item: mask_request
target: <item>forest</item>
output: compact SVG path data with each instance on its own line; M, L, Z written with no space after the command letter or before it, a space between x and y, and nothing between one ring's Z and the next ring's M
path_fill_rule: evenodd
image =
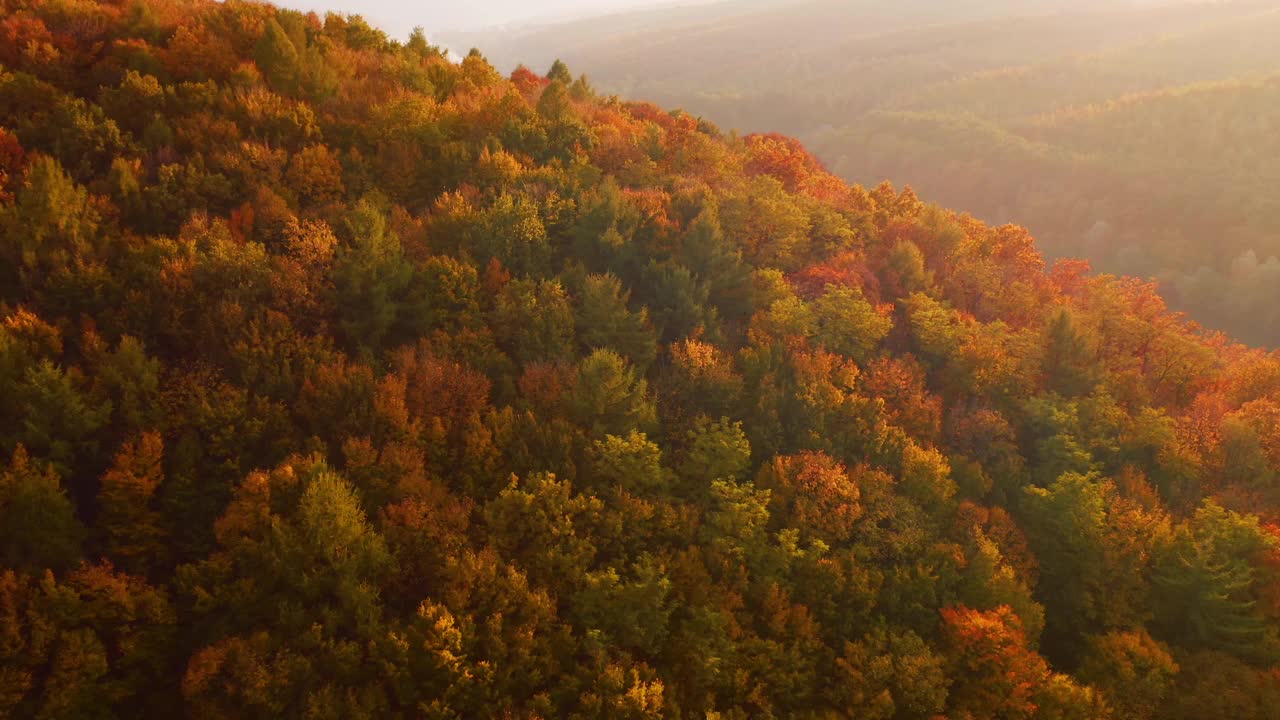
M501 73L478 50L456 60L417 31L400 42L355 16L306 14L241 0L0 0L0 718L201 718L1013 720L1270 720L1280 699L1280 353L1242 345L1170 309L1153 282L1094 271L1083 259L1045 260L1030 232L925 202L904 186L847 184L787 135L730 133L703 118L600 92L563 62ZM1124 124L1130 106L1039 121L1036 136L1076 144ZM1149 100L1176 106L1201 100L1194 93Z
M797 135L837 176L871 187L886 179L913 187L924 199L971 212L987 222L1028 226L1048 258L1084 257L1102 271L1157 280L1162 297L1175 309L1242 342L1280 347L1280 205L1275 196L1280 115L1280 9L1273 0L1102 2L967 0L947 3L913 0L889 4L867 0L762 0L721 4L446 40L479 45L501 66L563 58L608 91L685 108L725 127Z

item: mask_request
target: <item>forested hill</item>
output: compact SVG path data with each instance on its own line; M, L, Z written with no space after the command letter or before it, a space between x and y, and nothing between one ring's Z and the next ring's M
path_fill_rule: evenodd
M485 49L500 67L535 61L545 68L556 56L583 68L604 90L681 107L728 127L796 134L837 176L872 187L885 179L910 184L924 198L969 211L991 223L1015 222L1030 228L1049 257L1087 257L1099 270L1156 279L1169 305L1241 341L1280 347L1280 212L1273 189L1280 108L1274 97L1280 66L1280 6L1273 0L1012 3L995 0L885 3L872 0L811 0L790 3L709 5L688 13L633 15L445 40ZM1069 126L1088 122L1093 130L1078 133Z
M455 64L418 34L399 44L355 17L304 15L250 2L0 0L0 716L20 718L759 718L971 720L1273 719L1280 690L1280 356L1234 344L1171 313L1149 283L1092 273L1078 260L1045 264L1028 233L922 203L909 189L851 187L827 172L796 142L780 135L735 136L683 113L600 95L561 65L502 76L477 52ZM1088 118L1036 125L1045 136L1086 137L1094 126Z

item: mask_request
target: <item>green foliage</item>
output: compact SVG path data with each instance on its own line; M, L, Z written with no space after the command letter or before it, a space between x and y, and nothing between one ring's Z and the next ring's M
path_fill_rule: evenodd
M1089 346L1089 341L1078 329L1070 313L1063 308L1051 319L1046 329L1044 369L1047 389L1067 397L1085 395L1092 391L1096 383L1096 368L1094 361L1096 354Z
M603 439L595 441L591 448L591 474L594 483L603 487L616 486L642 494L660 494L669 489L670 482L669 473L662 465L661 448L647 439L643 433L634 431L624 437L608 435Z
M704 488L716 479L733 479L745 477L751 461L751 448L740 422L730 423L725 417L715 422L701 416L687 436L687 445L679 466L679 473L684 481L696 488Z
M636 374L635 369L618 354L610 350L604 349L594 351L583 359L577 369L577 377L567 399L570 416L594 435L623 435L633 431L649 429L656 420L654 403L648 394L647 382Z
M892 320L878 313L863 297L859 290L852 288L830 288L813 303L813 310L816 326L816 341L828 349L851 358L860 363L865 363L887 335L892 327Z
M846 643L843 654L836 662L842 680L839 689L832 690L833 700L848 716L880 720L930 717L944 710L948 682L942 661L920 637L910 632L900 634L881 629L858 641Z
M1255 517L1243 516L1224 509L1211 501L1196 512L1194 519L1180 529L1174 541L1159 560L1154 578L1159 594L1156 607L1159 626L1171 638L1191 647L1222 651L1247 659L1273 660L1277 652L1276 637L1258 611L1253 567L1249 559L1275 547L1275 537L1262 533Z
M628 307L629 292L623 290L621 281L613 275L590 275L585 279L576 315L576 325L580 348L587 351L609 347L625 356L640 373L646 372L656 353L654 334L649 324L647 310L643 309L632 313Z
M32 460L23 447L19 444L0 479L0 544L5 566L27 572L38 573L47 568L62 570L72 567L79 559L85 530L76 517L74 509L60 484L58 475L53 468Z
M537 281L522 279L513 281L504 287L497 297L493 314L493 322L499 341L513 358L523 364L564 360L571 357L574 319L569 297L559 282L552 280Z
M413 268L405 259L398 236L387 228L385 218L373 198L364 198L345 220L352 239L350 244L339 249L334 266L335 305L339 313L339 327L354 349L377 353L389 338L400 316L402 298L411 283Z
M1105 596L1101 575L1106 531L1107 491L1099 477L1068 473L1063 475L1048 488L1028 487L1025 494L1028 539L1040 562L1039 599L1045 604L1047 624L1053 633L1065 632L1069 638L1080 638L1086 629L1098 627ZM1077 649L1063 646L1058 638L1048 638L1045 642L1058 644L1056 652L1073 653Z
M1169 652L1168 648L1141 631L1115 632L1095 637L1081 665L1079 676L1103 692L1118 717L1141 719L1154 718L1164 699L1170 695L1180 668Z

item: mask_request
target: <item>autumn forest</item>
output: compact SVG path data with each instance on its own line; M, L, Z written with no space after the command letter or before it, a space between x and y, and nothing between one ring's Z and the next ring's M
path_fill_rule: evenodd
M694 115L596 91L587 68L557 62L501 73L479 51L455 58L416 32L401 42L356 16L307 14L244 0L0 0L0 717L53 719L200 718L1015 720L1268 720L1280 701L1280 354L1244 346L1169 309L1156 283L1096 271L1081 259L1046 261L1029 231L927 203L901 184L849 185L787 135L739 133Z

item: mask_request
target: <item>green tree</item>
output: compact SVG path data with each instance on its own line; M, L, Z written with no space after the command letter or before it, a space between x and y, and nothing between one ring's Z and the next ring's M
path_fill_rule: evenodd
M5 567L36 573L49 569L60 571L70 568L80 560L81 545L86 533L60 484L58 475L52 466L31 459L24 448L19 444L0 477L0 547Z
M298 88L300 65L299 49L275 17L267 19L263 34L254 51L254 59L272 85L281 92L291 92Z
M525 365L533 363L561 361L570 358L573 350L574 317L572 305L562 285L556 280L519 279L509 282L498 294L492 316L492 322L498 342L514 360Z
M696 420L693 428L687 434L686 444L678 468L681 478L692 491L701 492L715 479L744 478L751 463L751 447L740 422L730 422L726 417L714 422L702 415Z
M1157 717L1164 700L1174 691L1180 669L1166 646L1150 637L1144 629L1130 631L1116 631L1092 638L1078 672L1079 678L1102 691L1119 718L1131 718L1141 720Z
M649 429L656 421L655 405L648 393L648 385L622 357L612 350L600 349L593 352L579 363L575 382L567 397L568 408L573 419L596 436L609 435L624 436L632 431Z
M29 164L15 203L0 209L0 246L2 298L12 301L33 293L45 294L68 282L71 276L97 260L102 241L100 212L91 201L85 188L75 183L53 157L37 156Z
M1247 660L1269 661L1275 658L1278 650L1274 634L1258 611L1253 561L1262 551L1276 548L1276 538L1261 531L1257 518L1228 511L1211 501L1206 501L1191 521L1179 529L1174 540L1158 560L1153 578L1158 593L1155 598L1156 621L1164 636L1177 643L1191 648L1216 650L1230 653Z
M1102 587L1105 558L1107 492L1100 477L1068 473L1063 475L1048 488L1027 487L1025 491L1025 526L1029 542L1040 564L1040 579L1036 592L1046 609L1046 649L1073 659L1082 649L1078 645L1090 629L1098 628L1106 589Z
M592 533L604 505L590 495L574 494L568 481L559 481L553 474L539 473L522 480L513 477L510 485L484 507L483 516L497 550L523 570L536 582L563 585L569 588L580 587L597 552Z
M882 627L855 642L846 642L841 656L836 660L835 671L838 681L828 693L832 703L841 713L842 717L872 720L922 719L934 717L944 709L949 683L942 658L935 654L919 636L909 631L899 633Z
M163 440L157 433L145 433L135 441L124 443L111 468L102 476L98 498L98 516L96 524L103 536L102 541L106 555L125 571L141 575L163 566L167 549L163 518L153 505L158 488L164 480L162 464L163 456Z
M1090 339L1078 326L1070 311L1060 308L1051 318L1045 330L1043 370L1047 389L1067 397L1074 397L1090 393L1097 383L1097 358Z
M377 354L391 338L391 332L399 318L404 294L412 279L412 267L404 256L398 236L387 228L385 217L372 198L366 197L351 211L346 221L352 240L339 248L334 265L335 306L338 310L338 327L352 348Z
M59 471L75 483L79 482L83 464L94 459L99 449L97 433L109 421L112 407L110 400L97 400L84 390L85 379L77 369L65 370L49 361L44 361L28 366L16 393L22 412L21 429L4 440L9 449L21 443L30 450L51 461Z
M572 74L565 63L558 59L553 62L546 76L548 80L560 82L567 86L573 83L573 79Z
M707 285L709 300L727 321L740 322L749 317L754 306L754 295L750 270L743 260L741 252L730 243L722 231L718 215L713 206L702 210L690 225L682 240L681 253L684 262L699 279Z
M839 288L828 286L825 293L813 303L813 312L816 325L816 340L826 348L862 363L866 363L892 328L892 320L878 312L872 305L863 298L861 291L854 288Z
M611 348L626 357L640 374L644 374L656 355L656 343L653 331L649 324L647 310L631 311L628 306L630 293L622 288L621 281L613 275L588 275L584 282L576 314L576 326L580 348L588 352L602 348Z
M589 451L591 478L594 485L605 488L615 486L643 495L663 494L669 490L671 483L670 472L663 467L661 448L640 432L634 431L623 437L608 435L593 443Z

